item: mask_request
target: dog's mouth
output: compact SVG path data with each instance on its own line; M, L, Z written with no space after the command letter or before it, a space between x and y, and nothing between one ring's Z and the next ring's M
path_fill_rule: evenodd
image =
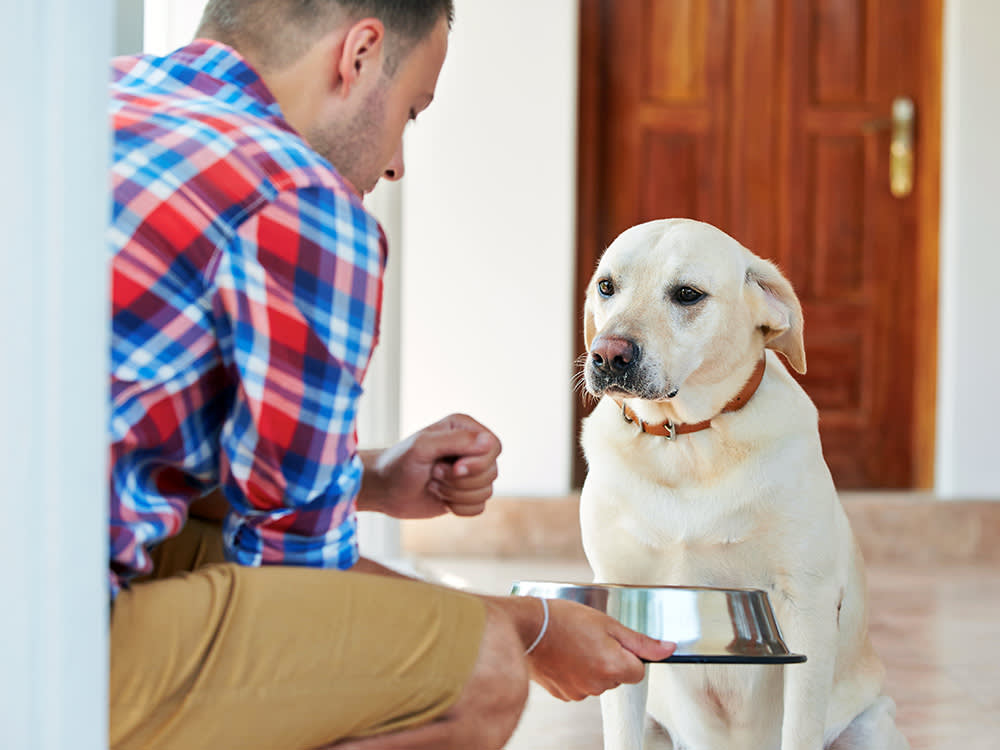
M616 387L609 387L601 393L593 394L598 397L604 395L625 399L630 398L635 398L652 402L666 402L670 401L676 397L679 391L675 388L665 393L660 392L656 393L652 393L648 391L638 391L628 390Z
M672 385L654 384L643 378L637 377L632 373L627 373L615 378L608 377L589 368L586 374L586 388L594 397L599 398L606 395L613 398L626 399L638 399L654 402L664 402L673 399L678 393L678 389Z

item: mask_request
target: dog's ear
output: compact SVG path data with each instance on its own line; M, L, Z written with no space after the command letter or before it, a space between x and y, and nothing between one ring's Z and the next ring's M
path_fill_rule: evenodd
M586 351L590 352L590 345L597 333L594 315L592 297L592 290L594 286L596 277L596 272L589 282L585 293L584 316L584 338Z
M594 314L592 309L591 296L588 291L585 299L584 310L584 333L585 349L589 352L591 343L596 334L596 326L594 320Z
M806 372L806 361L804 347L804 321L801 305L791 285L774 264L755 256L747 270L746 281L756 310L757 324L764 334L766 346L784 355L792 367L801 374Z

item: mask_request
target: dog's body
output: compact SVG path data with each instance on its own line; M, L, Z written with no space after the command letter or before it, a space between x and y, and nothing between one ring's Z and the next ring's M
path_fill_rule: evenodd
M677 750L855 750L901 750L908 746L894 724L894 703L881 694L883 671L868 638L863 562L822 455L815 407L775 354L779 350L797 370L805 371L801 308L789 284L775 268L714 227L688 220L666 220L633 227L616 240L603 256L588 293L585 315L588 390L603 397L584 425L582 441L589 468L580 503L584 547L598 582L752 588L768 590L781 631L791 651L808 655L807 663L790 665L655 665L648 670L647 683L619 688L602 696L607 750L641 749L645 709L666 730ZM710 423L710 427L669 439L641 432L639 419L650 425ZM763 357L767 357L763 379L746 402L727 412ZM632 410L633 422L623 418L622 402Z

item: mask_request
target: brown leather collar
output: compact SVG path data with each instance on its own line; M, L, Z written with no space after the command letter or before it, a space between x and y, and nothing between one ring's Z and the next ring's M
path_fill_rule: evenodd
M711 426L712 419L697 423L685 424L675 424L670 420L658 425L651 425L638 418L623 400L614 397L615 401L620 404L625 421L629 423L637 423L641 431L647 434L664 437L669 440L673 440L679 435L692 433L706 429ZM754 394L761 383L766 366L766 358L762 358L741 391L724 406L720 414L739 410Z

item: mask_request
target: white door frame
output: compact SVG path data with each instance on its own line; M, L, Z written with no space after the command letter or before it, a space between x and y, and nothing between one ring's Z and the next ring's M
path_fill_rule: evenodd
M107 79L113 21L111 0L36 0L6 4L0 31L0 63L5 71L5 106L0 122L0 162L5 166L0 195L3 267L0 277L0 467L0 502L5 529L0 559L4 606L0 624L0 747L36 750L100 750L107 747L107 456L108 270L105 237L108 207Z

